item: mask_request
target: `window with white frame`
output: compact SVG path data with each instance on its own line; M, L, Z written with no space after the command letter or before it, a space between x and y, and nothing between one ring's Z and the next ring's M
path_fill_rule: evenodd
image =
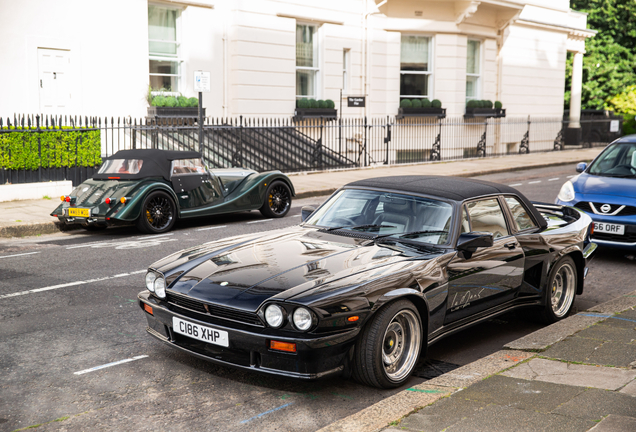
M177 27L179 15L179 9L172 8L155 5L148 5L148 12L149 67L150 75L150 85L153 90L162 90L172 92L180 92L180 74L179 45L178 31Z
M400 98L431 98L432 73L431 60L431 37L408 35L401 35Z
M476 99L480 99L481 85L480 79L481 65L481 42L477 40L467 40L467 69L466 80L466 100Z
M349 92L349 75L350 53L350 49L343 49L343 67L342 74L343 78L342 87L342 92L346 94Z
M318 51L318 44L316 30L316 26L308 24L296 24L296 97L299 98L317 99L319 74Z

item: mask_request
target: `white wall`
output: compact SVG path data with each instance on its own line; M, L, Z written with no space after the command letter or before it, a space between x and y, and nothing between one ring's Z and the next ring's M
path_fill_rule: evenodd
M568 0L510 0L499 5L481 3L475 15L457 25L457 5L453 1L391 0L368 19L369 53L365 64L364 13L376 11L366 0L324 0L320 2L300 0L196 0L214 7L182 6L180 26L182 69L182 94L193 97L193 70L211 71L211 92L203 95L208 116L288 117L293 114L295 105L295 23L310 20L318 26L320 73L318 98L333 100L338 108L342 74L342 49L350 49L350 95L364 95L364 75L368 70L369 93L366 112L369 116L396 115L399 102L400 32L433 36L433 97L441 100L449 115L462 115L465 105L466 41L468 37L482 40L482 98L502 101L509 115L560 115L562 111L567 31L517 24L510 25L498 36L498 28L518 5L524 6L521 19L585 28L585 15L570 11ZM145 99L148 83L148 57L147 0L113 0L100 2L83 0L0 0L0 51L3 63L0 78L5 85L0 103L0 117L12 116L14 112L34 113L40 111L37 48L69 49L71 61L68 114L144 117L147 105ZM360 117L365 110L346 107L346 98L342 115Z

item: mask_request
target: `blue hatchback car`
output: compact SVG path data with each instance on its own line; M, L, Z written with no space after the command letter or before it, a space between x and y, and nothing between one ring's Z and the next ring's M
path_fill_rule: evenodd
M574 206L588 213L594 221L594 232L592 236L593 241L597 244L610 247L636 250L636 135L629 135L621 138L611 144L588 165L584 163L579 163L576 170L582 173L566 182L562 187L556 200L556 204Z

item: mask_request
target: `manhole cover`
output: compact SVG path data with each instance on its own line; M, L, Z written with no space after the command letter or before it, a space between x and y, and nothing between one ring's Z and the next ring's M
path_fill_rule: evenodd
M429 380L435 378L460 367L459 365L454 364L432 359L427 359L414 371L413 375L424 379Z

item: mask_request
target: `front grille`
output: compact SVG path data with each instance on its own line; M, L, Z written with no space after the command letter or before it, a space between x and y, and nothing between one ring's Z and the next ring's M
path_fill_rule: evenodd
M236 309L210 304L186 296L178 295L171 293L167 293L167 302L171 305L175 306L179 309L197 313L205 317L215 318L248 324L263 327L263 325L256 313L243 311ZM194 318L201 319L204 317L198 316L193 316ZM188 316L193 314L184 313Z
M616 242L629 243L636 243L636 233L627 233L623 235L604 233L595 233L592 237L593 240L604 240Z
M626 206L615 216L629 216L636 215L636 207L630 206ZM588 213L594 213L591 206L589 202L579 202L574 206ZM614 204L609 204L611 208L606 214L611 214L615 212L622 205ZM592 203L598 212L598 214L605 214L599 209L606 203L598 203L594 202L596 203Z

